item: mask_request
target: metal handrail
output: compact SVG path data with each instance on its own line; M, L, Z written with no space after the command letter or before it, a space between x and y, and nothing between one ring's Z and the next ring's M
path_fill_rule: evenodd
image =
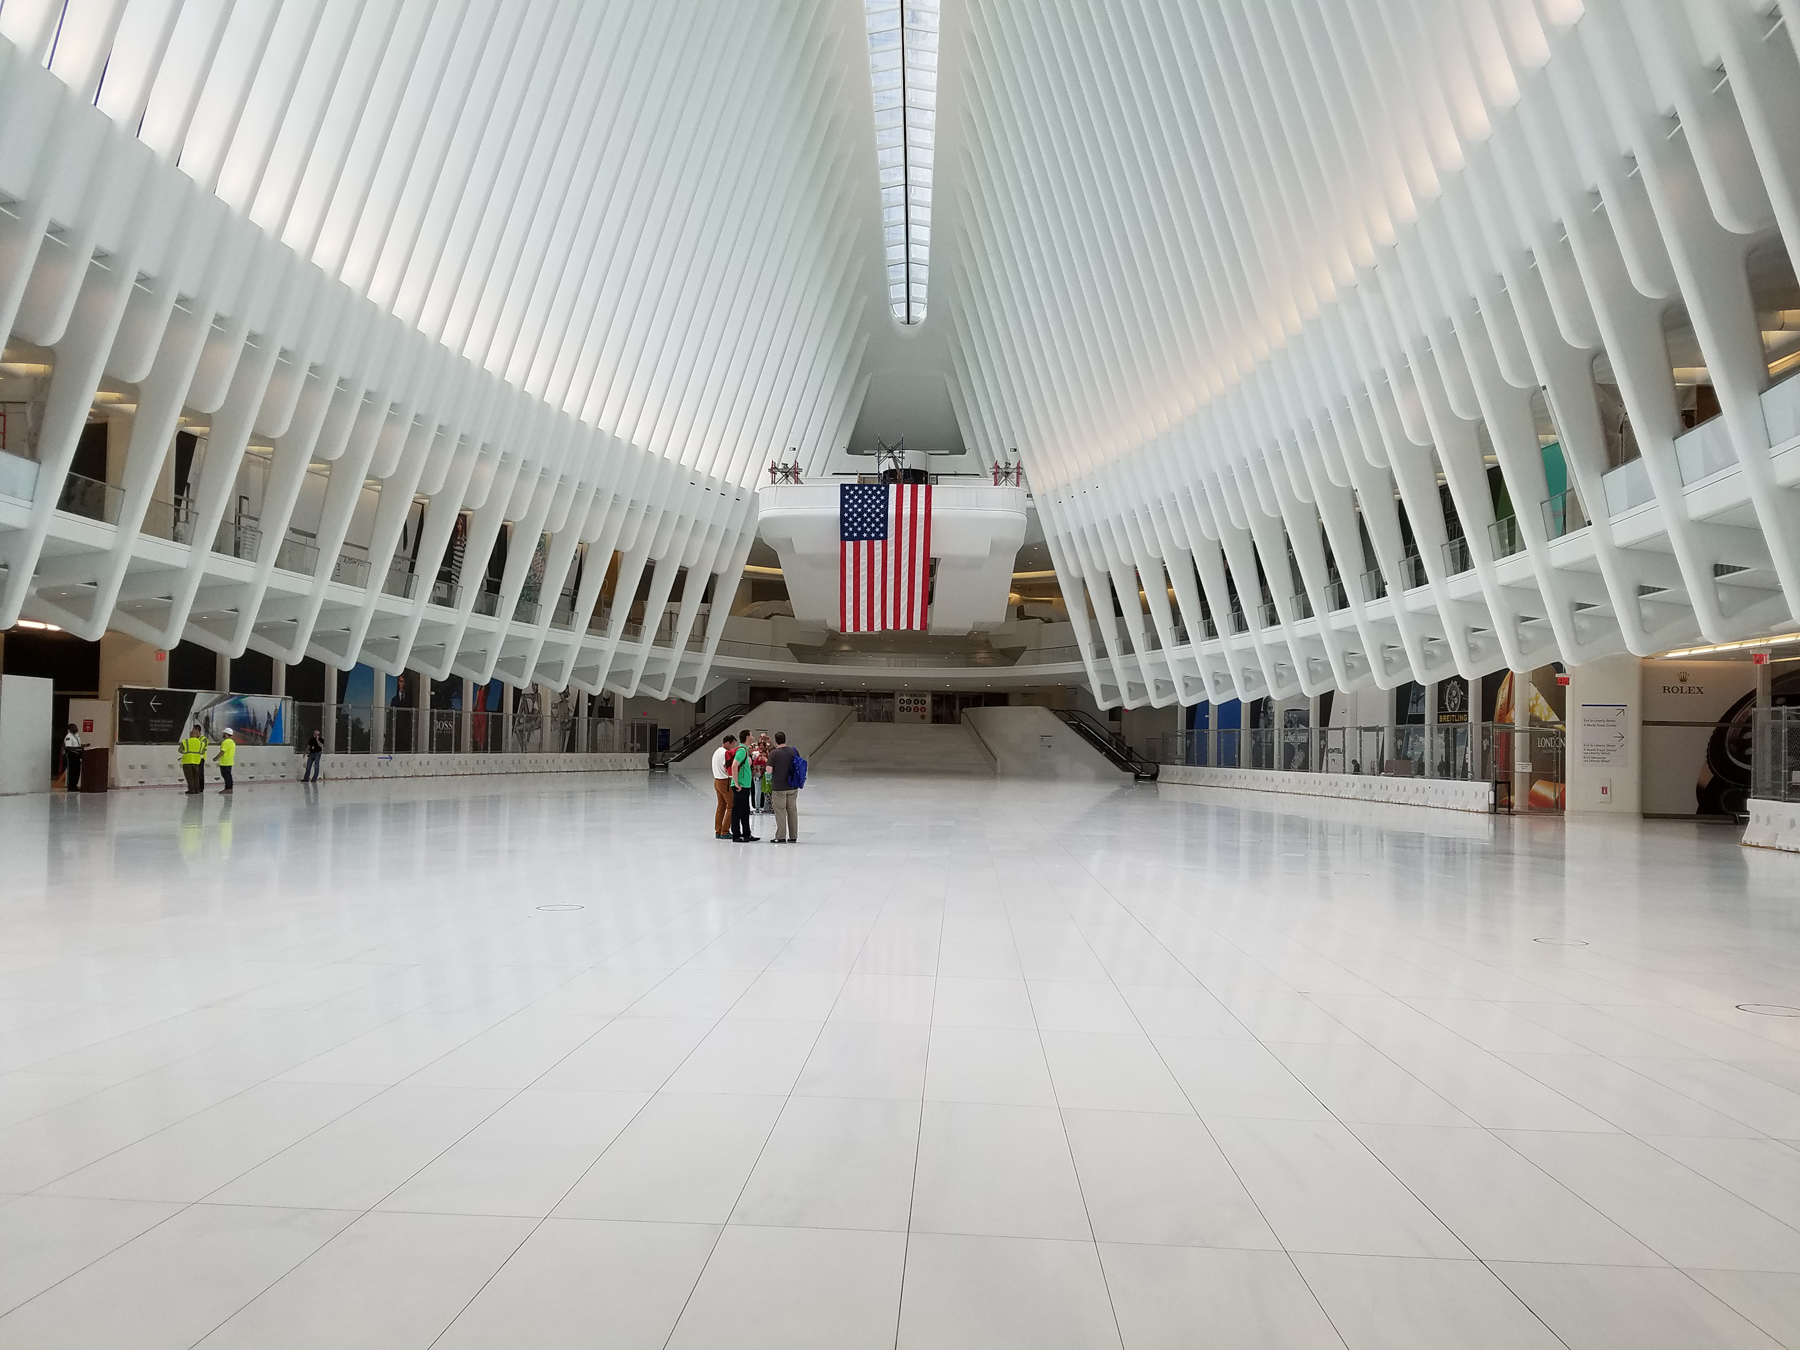
M1141 781L1156 779L1159 769L1155 762L1140 755L1121 738L1112 733L1089 714L1075 709L1055 709L1053 713L1118 768L1133 775L1134 779Z
M665 765L683 759L727 729L752 710L752 704L739 702L707 715L704 721L696 724L690 731L673 743L667 751L653 751L653 761Z

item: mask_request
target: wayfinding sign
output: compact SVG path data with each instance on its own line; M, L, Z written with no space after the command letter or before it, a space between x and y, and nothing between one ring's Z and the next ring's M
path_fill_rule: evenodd
M1624 768L1629 766L1630 748L1628 725L1629 708L1625 704L1581 704L1580 709L1580 734L1582 763L1586 765Z

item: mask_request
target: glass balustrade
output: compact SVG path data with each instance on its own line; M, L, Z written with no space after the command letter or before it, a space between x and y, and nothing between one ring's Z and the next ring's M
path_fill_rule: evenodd
M294 703L295 751L303 754L315 729L324 736L326 753L360 755L433 754L648 753L650 724L612 718L585 718L553 713L510 713L448 709L421 709L336 704Z

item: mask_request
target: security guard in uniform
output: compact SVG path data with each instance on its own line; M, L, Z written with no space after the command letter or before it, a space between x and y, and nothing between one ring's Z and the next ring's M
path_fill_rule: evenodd
M195 723L190 734L178 743L179 756L188 795L195 795L204 793L204 770L205 754L208 744L199 723Z

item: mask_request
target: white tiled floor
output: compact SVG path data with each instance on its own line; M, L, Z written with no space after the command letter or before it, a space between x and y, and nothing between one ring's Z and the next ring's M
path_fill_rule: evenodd
M1800 1349L1800 1020L1745 1014L1736 1004L1800 1003L1800 859L1739 850L1729 830L1668 824L1511 821L1145 786L1124 789L817 773L805 796L802 846L778 853L711 840L711 795L644 775L256 788L230 803L153 792L0 801L0 1343L9 1350L270 1347L1105 1347Z

